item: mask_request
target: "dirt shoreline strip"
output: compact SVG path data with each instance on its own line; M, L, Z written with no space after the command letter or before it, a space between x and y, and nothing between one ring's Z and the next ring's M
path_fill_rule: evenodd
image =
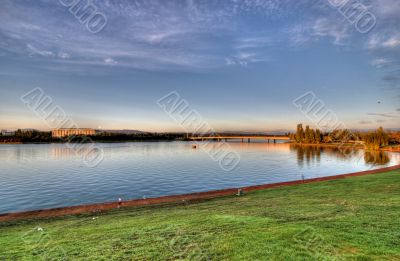
M243 192L247 192L267 189L270 188L296 185L324 181L341 179L351 177L375 174L400 169L400 165L395 165L395 166L359 172L345 174L333 176L285 182L244 187L218 190L203 192L169 196L164 196L155 198L131 200L122 202L122 204L115 202L85 205L48 209L23 212L0 214L0 222L25 219L44 218L90 213L103 212L109 210L126 207L130 207L174 203L191 202L233 195L237 193L240 188Z

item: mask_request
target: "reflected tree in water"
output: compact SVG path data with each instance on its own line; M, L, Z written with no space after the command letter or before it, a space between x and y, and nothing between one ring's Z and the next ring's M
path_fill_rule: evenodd
M304 146L295 144L291 144L289 148L293 151L296 151L297 157L297 162L299 166L304 166L304 161L309 166L311 162L315 162L319 163L321 159L321 153L323 152L323 148L319 146Z
M389 155L385 152L381 151L365 151L364 156L365 163L371 165L385 165L389 163L390 161Z
M321 154L323 153L345 161L350 161L356 157L361 155L359 153L356 149L346 149L346 153L342 153L344 151L337 147L326 147L315 145L307 145L291 144L290 147L291 151L296 151L297 157L297 162L299 166L304 166L304 162L308 166L314 162L320 163L321 159Z

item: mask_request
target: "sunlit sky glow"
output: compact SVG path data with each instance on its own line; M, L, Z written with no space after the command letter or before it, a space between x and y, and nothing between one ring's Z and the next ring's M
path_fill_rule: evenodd
M311 123L291 102L306 91L312 91L350 128L400 127L400 0L360 0L376 18L377 24L370 32L363 34L326 0L178 0L92 1L98 10L107 17L107 24L103 30L93 35L59 1L43 1L1 0L0 5L0 129L29 128L48 129L46 122L39 118L20 101L20 96L36 87L41 87L79 126L108 129L134 129L150 131L179 131L183 130L155 103L159 98L175 90L217 130L265 131L293 129L298 122Z

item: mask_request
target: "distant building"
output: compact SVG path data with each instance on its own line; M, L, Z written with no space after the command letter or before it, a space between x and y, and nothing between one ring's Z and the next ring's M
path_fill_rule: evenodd
M15 135L15 131L7 130L1 130L1 135L4 136L14 136Z
M86 128L71 128L69 129L56 129L52 130L52 137L60 138L63 137L77 135L75 136L82 135L87 135L85 136L95 135L96 133L94 129Z

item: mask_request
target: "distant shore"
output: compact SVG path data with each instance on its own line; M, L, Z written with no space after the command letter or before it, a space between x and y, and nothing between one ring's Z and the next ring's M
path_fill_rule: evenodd
M190 140L178 139L135 139L137 140L131 139L123 139L119 140L90 140L90 142L82 142L78 140L76 141L73 140L71 141L56 140L50 141L19 141L15 142L15 141L8 142L0 141L0 144L56 144L77 143L112 143L133 142L156 142L177 141L188 141Z

